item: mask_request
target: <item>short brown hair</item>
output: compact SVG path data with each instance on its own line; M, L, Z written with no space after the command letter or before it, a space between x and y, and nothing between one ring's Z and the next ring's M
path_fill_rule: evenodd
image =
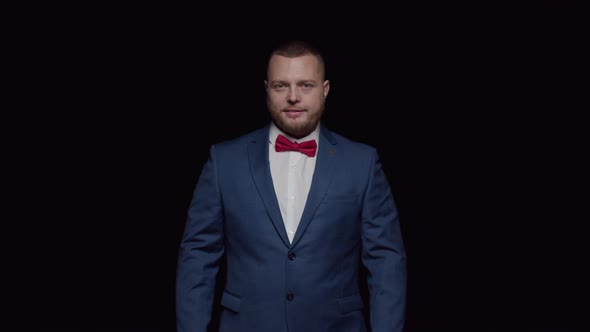
M290 58L301 57L299 56L310 55L316 56L319 61L321 67L325 77L325 66L323 56L321 51L309 42L302 40L288 40L280 43L269 55L267 65L270 63L270 59L275 55L278 55Z

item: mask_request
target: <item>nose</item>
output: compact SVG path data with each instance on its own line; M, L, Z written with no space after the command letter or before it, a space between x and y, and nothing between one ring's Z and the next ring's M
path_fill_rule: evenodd
M291 87L289 91L288 97L288 101L291 103L296 103L300 101L300 97L296 87Z

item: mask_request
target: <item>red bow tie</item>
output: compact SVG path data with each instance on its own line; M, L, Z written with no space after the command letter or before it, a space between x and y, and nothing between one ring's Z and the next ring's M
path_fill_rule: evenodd
M317 149L317 145L315 140L311 140L299 143L295 142L292 142L284 136L279 134L276 140L275 147L276 152L289 151L298 151L310 157L314 157Z

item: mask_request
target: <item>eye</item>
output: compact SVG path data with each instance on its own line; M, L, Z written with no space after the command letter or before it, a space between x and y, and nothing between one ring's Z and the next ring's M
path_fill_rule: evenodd
M311 83L304 83L303 86L304 88L308 88L309 89L314 87L315 86Z
M271 86L275 89L282 89L286 86L282 83L276 83Z

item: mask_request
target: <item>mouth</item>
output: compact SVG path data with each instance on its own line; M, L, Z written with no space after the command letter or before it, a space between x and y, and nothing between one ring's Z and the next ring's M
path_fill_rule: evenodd
M302 115L302 114L306 112L302 109L294 109L290 108L292 109L286 109L283 111L287 116L289 118L294 119Z

